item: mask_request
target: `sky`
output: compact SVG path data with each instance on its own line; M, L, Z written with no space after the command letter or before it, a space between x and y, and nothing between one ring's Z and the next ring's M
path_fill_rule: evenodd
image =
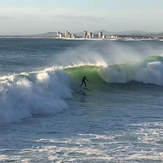
M119 32L124 31L139 30L149 32L163 32L163 0L0 0L0 34L36 34L50 32L57 32L55 31L65 32L66 30L72 33L87 31L91 32L95 31L104 30L111 32Z

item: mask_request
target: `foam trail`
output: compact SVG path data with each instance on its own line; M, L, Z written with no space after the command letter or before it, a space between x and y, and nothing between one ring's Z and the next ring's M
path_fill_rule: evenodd
M42 71L38 72L27 73L17 74L6 77L1 77L0 88L0 125L14 122L20 122L22 118L26 118L32 116L32 114L55 114L59 112L63 111L63 109L68 109L68 106L64 99L72 98L71 90L69 86L69 81L67 76L63 70L56 70L52 68L52 69Z

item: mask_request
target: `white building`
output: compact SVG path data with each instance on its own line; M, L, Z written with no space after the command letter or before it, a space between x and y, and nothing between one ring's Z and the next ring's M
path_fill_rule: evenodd
M65 38L69 38L70 33L67 31L65 31Z
M102 32L99 32L99 36L97 37L102 38Z
M92 38L92 33L90 31L87 36L88 38Z

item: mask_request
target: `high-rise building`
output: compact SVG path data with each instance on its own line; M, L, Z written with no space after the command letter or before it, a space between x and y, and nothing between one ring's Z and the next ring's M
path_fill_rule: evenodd
M58 38L62 38L63 37L62 33L59 33Z
M92 33L90 31L88 34L88 38L92 38Z
M76 37L75 34L71 34L71 38L75 38Z
M84 31L83 36L85 39L87 36L87 31Z
M99 32L99 38L102 38L102 32Z
M57 31L57 37L59 37L60 33L61 32Z
M65 38L68 38L69 36L69 32L67 31L65 31Z

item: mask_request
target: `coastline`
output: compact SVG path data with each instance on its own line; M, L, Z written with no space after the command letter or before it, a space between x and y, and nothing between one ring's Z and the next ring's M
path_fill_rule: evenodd
M35 39L53 39L68 40L74 40L79 41L77 40L82 41L80 40L86 41L84 40L89 41L106 41L104 40L109 41L163 41L163 37L147 38L135 38L129 37L117 38L119 37L115 38L81 38L83 37L79 38L60 38L52 36L20 36L22 35L18 36L15 36L11 35L13 36L7 35L9 36L4 35L0 35L0 38L4 38L2 39L9 38L21 38L19 39L23 38L26 39L24 38Z

